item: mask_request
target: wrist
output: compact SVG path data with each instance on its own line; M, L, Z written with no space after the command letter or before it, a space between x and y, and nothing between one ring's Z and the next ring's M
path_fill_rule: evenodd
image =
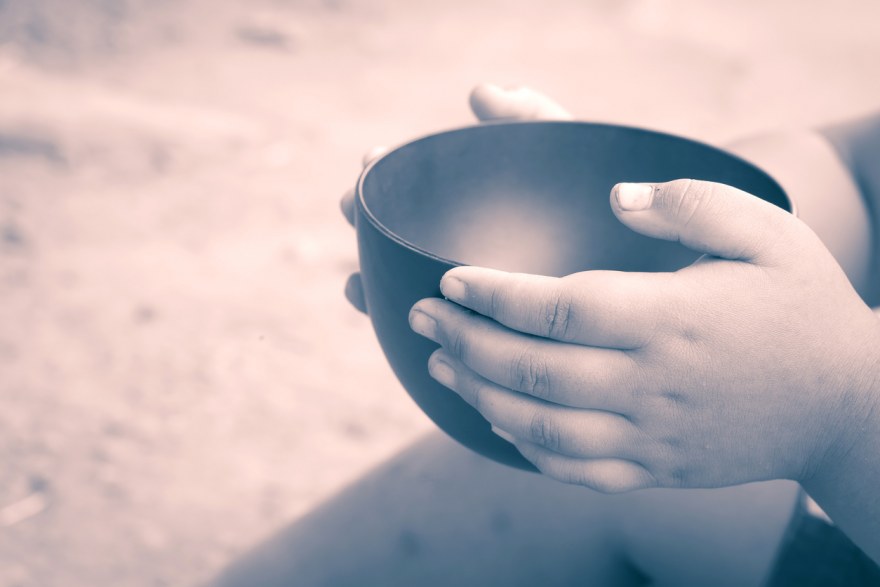
M818 434L827 440L817 452L804 477L798 480L807 488L836 483L850 472L857 472L862 469L866 458L876 465L880 465L880 452L875 451L873 447L880 449L880 328L875 328L876 334L874 338L876 346L865 348L865 357L858 366L851 364L824 418L827 428L824 434Z
M876 334L867 347L863 363L848 373L848 385L837 404L837 410L830 410L825 420L830 429L826 437L829 441L819 453L803 477L798 480L807 492L836 523L862 548L876 559L880 554L880 503L877 489L880 485L880 320L873 324Z

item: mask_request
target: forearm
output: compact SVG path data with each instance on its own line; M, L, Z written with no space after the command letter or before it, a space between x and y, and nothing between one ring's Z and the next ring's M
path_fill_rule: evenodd
M880 401L876 400L865 407L862 421L851 423L850 442L844 445L844 450L828 454L823 464L812 477L801 481L806 491L841 529L868 555L880 564ZM874 385L874 396L880 399L880 388Z
M868 204L876 216L880 211L880 112L852 121L828 126L819 130L836 148L841 158L852 172Z
M733 150L752 160L775 177L794 200L800 218L816 232L835 256L865 301L874 306L880 305L880 237L876 227L880 227L880 114L858 121L826 127L817 131L801 131L777 133L747 139L731 146ZM845 451L830 458L820 472L804 482L805 488L838 525L870 556L880 563L880 358L875 367L877 381L865 395L866 399L857 425L852 425L852 439Z
M861 194L874 228L873 234L871 272L875 286L873 292L880 292L880 223L880 112L871 115L843 123L826 126L819 131L833 146L851 174ZM880 305L880 295L875 295L868 301L874 305Z

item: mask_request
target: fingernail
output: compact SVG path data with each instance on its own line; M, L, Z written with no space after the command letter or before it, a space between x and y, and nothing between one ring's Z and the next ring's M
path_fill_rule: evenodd
M447 299L458 302L464 301L467 291L466 284L458 278L446 275L442 278L440 284L441 291Z
M455 379L455 373L453 369L449 364L433 355L429 361L428 368L430 375L441 384L447 387L453 387Z
M411 310L409 319L410 325L413 331L436 342L437 323L432 317L419 310Z
M513 436L507 432L501 429L494 426L491 427L492 432L512 444L515 444L515 440Z
M654 189L653 185L641 183L621 183L616 185L616 196L619 207L623 210L628 211L638 211L645 210L651 207Z

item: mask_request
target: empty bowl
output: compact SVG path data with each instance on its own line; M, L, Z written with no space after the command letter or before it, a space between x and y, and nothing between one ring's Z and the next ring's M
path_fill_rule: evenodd
M434 381L427 372L427 360L438 345L410 331L408 311L419 299L440 295L439 280L452 267L465 264L554 276L594 269L633 271L673 271L692 263L700 255L674 242L660 241L639 235L622 225L612 213L609 202L610 189L618 182L659 182L685 177L727 183L790 211L791 203L779 185L766 173L732 154L696 141L642 129L603 124L549 121L492 123L453 130L420 138L388 152L365 169L356 188L356 225L361 272L367 308L383 352L409 395L440 428L464 445L489 458L515 467L534 470L515 447L491 432L489 423L454 392Z

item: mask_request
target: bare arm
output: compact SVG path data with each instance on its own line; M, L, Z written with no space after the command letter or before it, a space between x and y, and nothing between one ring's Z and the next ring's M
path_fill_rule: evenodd
M799 215L822 239L840 263L863 298L880 313L880 209L880 113L863 118L826 127L819 130L776 133L750 138L732 145L733 150L759 164L777 178L795 200ZM851 423L853 438L846 450L825 459L825 466L802 483L811 495L839 526L875 560L880 561L880 363L877 364L874 387L877 400L865 409L862 421Z
M607 492L649 487L717 487L764 479L797 479L836 522L871 558L880 559L880 323L866 303L872 282L873 243L870 201L864 198L847 160L821 132L792 132L758 137L736 147L771 172L793 196L802 222L732 187L689 179L657 184L620 184L611 194L611 205L619 220L642 235L678 241L713 258L668 275L591 271L556 279L466 266L451 270L440 283L445 299L425 299L415 305L410 319L414 330L442 345L429 362L430 374L474 406L546 475Z
M835 147L838 154L849 170L860 191L874 229L874 237L871 249L871 270L873 285L871 298L866 300L874 306L880 305L880 235L877 230L880 225L880 112L851 121L829 126L820 130L821 134Z
M863 423L852 423L856 434L853 444L847 453L831 459L825 470L803 483L805 488L841 528L876 561L880 561L880 362L877 364L874 387L877 399L866 412ZM880 193L880 113L858 120L825 128L821 132L836 148L858 186L870 216L874 237L871 249L871 286L868 301L875 306L879 303L880 279Z

